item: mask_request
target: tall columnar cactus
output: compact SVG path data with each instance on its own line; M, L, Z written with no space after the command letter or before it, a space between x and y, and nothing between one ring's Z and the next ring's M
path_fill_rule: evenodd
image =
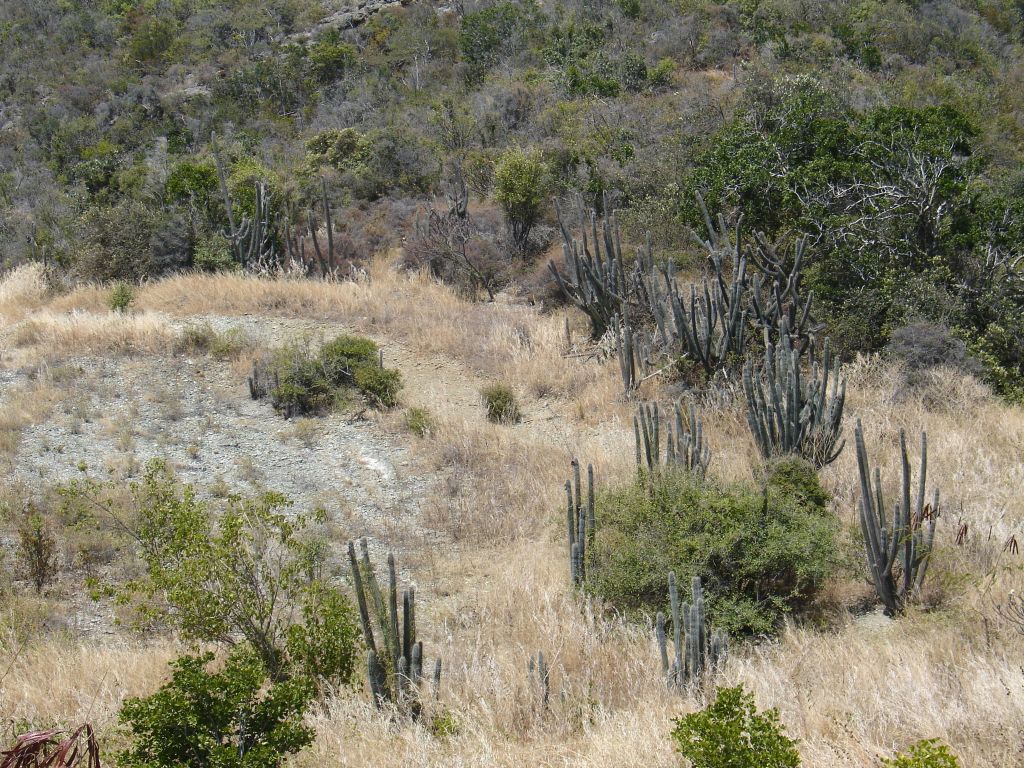
M354 542L348 542L348 552L363 634L367 649L367 673L369 685L376 705L381 707L389 703L416 716L419 710L419 690L423 675L423 643L416 639L415 608L415 589L412 585L402 592L400 608L397 574L393 553L388 555L388 591L386 595L382 592L368 553L367 541L360 539L361 561L357 559ZM435 695L440 681L441 663L439 658L435 663L433 677ZM379 638L374 633L374 622L379 632Z
M220 189L228 220L228 230L227 235L236 260L243 269L271 267L278 261L274 235L275 229L271 194L266 184L261 181L255 181L255 210L252 218L244 214L240 220L236 220L227 182L227 172L221 157L216 135L212 135L211 142Z
M586 551L593 542L596 530L594 487L594 474L592 465L587 466L587 493L585 501L582 496L580 465L577 459L572 459L573 478L566 482L568 546L571 583L575 586L582 586L586 576Z
M750 294L751 309L755 327L768 335L771 341L776 341L784 323L794 345L805 351L813 335L821 331L823 326L812 321L810 313L813 300L813 291L804 295L801 290L802 269L804 261L807 237L800 237L795 244L792 260L788 262L780 253L776 245L768 241L763 233L756 233L756 247L748 249L748 257L761 273L752 279Z
M553 261L549 261L549 268L563 293L590 318L592 338L601 338L613 326L613 318L624 315L632 291L630 277L624 266L619 228L614 212L608 213L600 222L596 212L591 210L589 220L589 237L587 223L581 219L580 226L581 240L574 239L563 219L559 208L558 215L563 241L564 275ZM605 205L606 211L610 203L606 197Z
M784 319L779 335L778 350L771 341L766 344L765 362L756 376L751 361L744 366L743 381L747 402L748 423L762 456L768 458L788 454L799 454L818 467L826 466L837 458L843 447L841 436L846 382L840 375L840 364L838 359L832 364L830 345L826 338L820 364L812 358L809 376L805 376L801 369L801 351L794 344Z
M686 420L678 402L674 407L674 420L666 416L665 432L666 436L664 457L661 452L661 413L657 403L644 403L639 405L634 420L634 429L637 466L652 474L662 467L683 468L703 477L710 461L711 453L704 440L703 425L692 403L689 407Z
M747 345L746 272L746 259L737 253L730 269L718 258L711 261L714 273L710 280L706 279L699 286L691 284L687 295L675 277L670 263L661 270L661 281L653 273L645 283L645 291L657 329L657 336L662 346L671 356L692 358L710 374L726 365L731 356L743 354Z
M663 673L669 686L682 687L688 683L697 680L705 673L713 670L728 654L728 635L720 630L709 633L705 616L703 590L700 578L695 576L691 583L692 603L680 603L675 574L670 571L668 579L674 654L670 661L665 614L659 611L656 618L656 632L661 658Z
M912 504L910 466L904 430L900 430L902 477L900 493L892 506L892 518L887 520L879 468L871 472L860 421L854 430L861 489L858 510L871 579L888 615L895 616L903 611L908 601L918 594L925 578L934 544L936 521L939 515L939 490L935 489L930 503L926 503L927 441L926 433L922 432L917 494Z
M708 232L707 240L695 235L708 251L708 260L712 273L700 285L690 284L688 292L680 285L674 274L671 261L659 270L654 268L652 259L647 260L652 268L644 275L641 287L655 321L659 342L670 356L691 358L696 361L709 373L713 373L726 365L732 357L743 355L748 339L747 293L748 289L747 261L740 240L738 222L732 234L722 217L713 222L704 205L703 200L698 197Z
M528 665L528 675L530 682L532 688L536 690L542 710L547 710L549 705L550 695L550 669L541 650L535 656L531 655Z

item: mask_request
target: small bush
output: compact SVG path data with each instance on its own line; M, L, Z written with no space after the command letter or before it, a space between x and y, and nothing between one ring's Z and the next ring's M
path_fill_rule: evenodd
M521 252L525 252L531 231L539 219L550 185L550 170L538 149L525 150L518 148L510 148L496 162L494 174L494 197L505 213L513 242Z
M406 425L411 432L421 438L426 437L433 433L436 427L436 423L432 414L426 408L413 407L408 409L406 416Z
M122 282L118 282L114 287L108 300L108 304L111 310L120 313L126 313L130 307L134 300L134 292L129 284Z
M817 471L811 463L801 458L792 455L775 459L768 463L765 473L765 482L767 487L785 496L792 498L805 507L824 513L830 500L830 496L822 486Z
M486 409L488 419L497 423L518 423L521 419L521 415L517 401L511 388L503 384L495 384L482 389L482 395Z
M315 732L303 723L303 718L315 691L307 679L299 678L268 684L268 675L258 656L247 646L241 646L229 655L222 670L218 672L207 671L215 657L212 653L183 657L172 663L172 679L150 697L125 700L119 718L130 730L133 741L131 748L119 755L118 764L127 768L178 768L182 766L217 766L221 768L277 768L285 755L297 752L312 742Z
M281 412L288 418L301 415L323 413L331 409L338 400L337 387L328 375L319 357L306 344L296 343L278 350L272 359L270 368L276 373L276 384L270 392L271 401L275 409Z
M379 362L379 348L372 340L355 336L341 335L324 345L320 353L326 373L335 386L350 386L355 382L355 369L366 366L377 366Z
M196 245L193 257L193 266L201 271L212 272L232 271L240 268L234 257L230 242L226 236L221 233L216 233L200 240Z
M587 588L622 610L664 610L664 575L674 569L682 584L699 575L705 587L707 612L713 625L736 634L772 633L785 615L806 607L837 564L836 522L821 503L824 495L812 474L785 463L775 470L761 489L745 484L722 484L697 478L686 472L665 472L601 494L597 500L597 534L588 554Z
M375 405L384 408L390 408L398 405L398 394L402 387L401 374L396 370L388 369L373 365L362 365L356 368L354 374L355 383L360 392Z
M253 397L270 397L275 408L287 417L323 413L333 408L343 407L356 390L374 406L388 408L397 405L402 383L399 371L380 367L379 349L373 341L362 337L342 335L325 344L320 350L313 350L308 342L293 343L256 362L252 390Z
M240 329L232 328L220 333L208 322L190 324L185 327L176 346L177 353L187 353L208 354L215 358L224 360L235 359L252 346L251 342Z
M30 507L26 518L19 530L18 558L25 577L39 593L56 578L59 569L57 555L57 544L48 524L40 514Z
M896 329L892 334L888 347L889 353L904 361L908 369L915 372L937 366L947 366L974 374L981 373L981 365L968 355L966 343L944 326L926 322L919 322Z
M959 768L960 764L957 757L950 752L948 748L937 739L921 740L913 745L908 752L899 754L890 759L883 759L881 763L888 768Z
M741 686L718 689L715 701L705 709L675 720L676 727L671 734L678 750L693 768L797 768L801 763L795 746L796 742L785 735L775 708L759 714L752 695L746 694Z

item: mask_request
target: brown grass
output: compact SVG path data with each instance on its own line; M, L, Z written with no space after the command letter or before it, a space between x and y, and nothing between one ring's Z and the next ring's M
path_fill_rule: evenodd
M406 404L428 407L438 420L433 437L412 441L419 470L436 475L438 483L419 520L430 535L394 542L419 585L427 655L443 657L446 669L440 700L431 710L451 712L459 733L443 739L430 734L428 724L397 724L369 709L364 696L342 695L311 719L318 732L316 744L295 761L301 766L679 766L667 736L673 717L702 705L703 693L669 694L659 681L657 656L650 631L583 608L570 592L561 526L562 487L572 456L593 462L602 485L628 477L632 462L631 406L621 400L615 363L565 356L564 313L545 315L522 305L471 305L423 277L399 274L380 261L364 284L274 281L232 275L179 277L141 287L137 294L138 319L222 315L295 318L343 326L378 338L407 381ZM863 419L871 457L890 481L895 477L898 427L907 429L914 452L920 429L929 431L929 478L942 488L945 513L939 527L938 610L914 613L894 623L875 615L855 617L839 605L826 628L791 627L776 641L737 648L720 680L745 683L762 706L778 706L789 733L799 738L805 765L817 768L875 767L879 756L925 736L949 740L967 768L1012 765L1020 761L1024 715L1024 643L993 609L1021 579L1021 557L1002 550L1010 534L1024 541L1024 411L993 399L978 383L938 370L926 385L910 390L898 368L872 357L849 365L848 438L856 418ZM113 721L121 692L154 690L172 651L164 644L147 651L129 643L72 647L44 636L16 660L0 687L3 714L43 725L91 718L104 727ZM739 404L704 408L714 474L727 479L751 478L758 461ZM94 319L104 314L104 292L91 288L44 303L0 291L0 314L17 323L57 328L77 310ZM523 401L524 423L508 427L487 423L478 396L481 385L495 381L510 383ZM844 525L852 526L857 474L850 446L822 476ZM552 662L552 708L542 713L527 680L526 663L540 649ZM96 335L51 332L54 346L90 337L97 353L109 353L126 329L96 323ZM838 596L863 594L862 585L847 581L832 590ZM953 544L958 520L967 521L970 533L963 547ZM56 681L45 672L57 652L64 654ZM397 416L384 425L401 431Z

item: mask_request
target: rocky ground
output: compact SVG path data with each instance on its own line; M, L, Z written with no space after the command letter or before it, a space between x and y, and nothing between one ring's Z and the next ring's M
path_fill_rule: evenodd
M47 368L0 371L0 403L19 392L31 392L43 380L53 402L47 417L24 427L9 471L12 485L35 489L60 486L82 477L128 481L138 478L150 459L165 458L181 481L191 484L206 498L271 489L289 496L297 510L325 509L328 519L327 529L340 546L349 538L367 535L373 543L400 540L414 528L416 536L429 535L418 522L419 506L427 496L429 480L417 471L403 435L391 433L366 412L343 413L286 421L267 402L250 399L243 366L201 355L169 354L162 356L108 358L74 357ZM105 633L113 631L113 608L82 596L80 571L66 570L58 589L67 595L70 609L50 622L78 633ZM238 327L256 344L274 346L310 330L298 322L212 318L208 321L220 331Z

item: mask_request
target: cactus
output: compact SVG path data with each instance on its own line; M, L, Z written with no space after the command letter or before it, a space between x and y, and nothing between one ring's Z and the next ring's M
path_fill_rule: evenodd
M707 241L695 235L708 251L708 261L714 274L703 280L700 286L690 285L688 298L676 279L670 262L660 270L653 269L653 260L649 259L652 268L643 278L643 291L654 319L661 344L671 357L695 359L709 375L724 367L733 356L743 355L747 345L747 261L740 243L738 222L732 237L721 215L716 224L708 214L702 199L697 196L708 231Z
M887 521L879 469L871 473L861 425L859 420L854 431L860 482L860 498L857 505L871 579L888 615L895 616L903 611L908 601L918 594L925 578L934 544L936 521L939 515L939 490L934 490L931 503L926 504L927 440L926 433L922 432L917 495L912 507L910 466L904 429L899 432L902 470L901 493L893 505L891 521Z
M609 214L599 222L596 212L590 211L589 227L591 234L588 240L587 225L581 220L581 242L574 238L563 220L560 208L555 204L562 236L565 274L560 271L553 260L549 262L549 268L562 292L590 318L593 339L601 338L612 327L614 318L623 314L631 292L631 285L624 267L618 223L614 213ZM606 197L605 204L606 211L609 203Z
M586 574L586 551L593 542L596 530L594 487L594 474L592 465L587 466L587 496L585 506L582 495L579 460L573 459L571 463L574 478L566 482L568 546L571 584L578 587L584 585Z
M615 316L612 320L612 327L616 345L616 349L625 396L627 400L640 385L640 377L648 371L651 354L650 347L637 337L630 322L624 317L620 324L619 316Z
M749 259L769 281L770 291L763 287L760 275L755 275L752 281L750 296L751 309L755 327L769 335L770 340L776 341L785 321L792 341L802 352L806 351L812 337L823 329L823 325L813 323L810 314L813 298L813 291L802 297L800 287L807 237L801 237L795 242L792 264L787 267L776 246L768 241L763 233L755 233L757 246L748 250Z
M416 638L415 605L415 588L411 586L402 592L400 610L397 571L393 554L388 555L388 590L386 595L382 592L369 557L367 542L364 537L360 540L361 560L357 560L354 542L348 542L348 552L364 640L367 647L367 674L369 686L378 709L389 704L416 717L420 707L419 687L423 676L423 643ZM434 666L433 687L435 697L440 684L441 664L438 659ZM374 619L380 635L374 631Z
M703 425L692 404L688 411L688 419L684 421L682 409L678 403L674 405L674 422L667 418L665 427L666 439L664 460L662 460L660 435L661 429L661 415L658 403L642 403L638 407L634 420L634 433L638 468L652 474L662 467L683 468L701 477L705 475L711 456L710 450L704 442Z
M252 218L243 215L241 221L236 222L231 198L227 184L227 173L221 157L215 133L211 138L211 147L214 157L219 184L228 220L228 228L227 235L236 260L243 269L260 269L274 266L278 261L274 238L273 208L270 191L263 181L255 181L256 195L255 199L256 209Z
M543 652L538 652L535 657L531 655L528 665L528 676L530 680L531 686L537 690L542 710L547 710L549 705L550 695L550 670L545 660Z
M787 322L784 317L779 333L779 349L770 340L766 344L765 362L756 378L750 361L744 366L743 381L747 402L748 423L761 454L767 458L796 452L818 467L826 466L837 458L844 445L841 436L846 383L840 376L840 364L838 358L831 368L831 353L829 341L825 340L821 365L813 360L814 345L809 346L812 358L810 376L805 379L801 372L801 355L790 335Z
M659 611L656 618L656 632L663 672L668 686L681 688L690 682L698 680L704 674L711 671L726 658L728 650L728 637L724 632L714 631L709 634L705 616L703 590L700 577L694 576L691 584L692 604L680 603L675 573L669 572L668 584L673 635L673 658L669 657L665 614Z

